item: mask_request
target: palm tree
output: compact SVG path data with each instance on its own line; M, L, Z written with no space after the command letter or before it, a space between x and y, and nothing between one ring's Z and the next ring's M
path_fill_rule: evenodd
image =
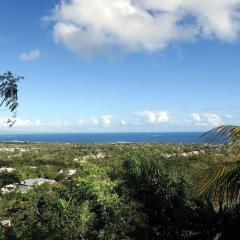
M213 170L209 175L205 177L198 188L198 192L200 195L204 195L210 198L212 201L221 205L224 204L228 206L232 206L240 202L240 163L239 159L240 153L240 126L226 125L212 129L204 135L208 141L213 143L215 142L222 143L226 144L228 148L234 155L233 159L217 166Z
M16 119L16 113L18 105L18 86L17 84L19 80L23 79L23 77L19 76L15 76L9 71L8 71L2 75L0 75L0 107L4 107L2 108L7 109L12 113L12 115L9 119L8 117L7 124L11 127L15 123Z

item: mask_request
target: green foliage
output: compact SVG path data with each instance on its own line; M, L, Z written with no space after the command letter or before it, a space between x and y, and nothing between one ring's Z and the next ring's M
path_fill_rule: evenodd
M16 77L9 71L0 76L0 96L1 98L0 107L3 106L9 109L13 114L13 118L9 118L8 121L9 126L11 126L14 124L16 115L16 110L18 106L18 89L17 82L22 79L24 78L18 76Z
M0 165L14 167L22 175L17 178L12 178L11 182L30 178L43 177L57 180L58 184L50 185L46 184L38 186L24 194L14 192L2 195L0 203L0 220L11 219L12 227L4 233L4 239L42 239L57 239L113 240L142 239L146 240L163 239L213 239L217 233L221 233L222 239L233 239L230 234L238 236L236 230L239 226L239 208L229 211L222 208L220 212L215 212L214 208L207 198L199 199L194 197L193 190L204 172L211 171L212 165L221 164L228 153L223 145L162 144L158 143L116 143L114 144L0 144ZM68 174L69 169L75 169L76 173L69 178ZM226 226L233 231L228 231Z
M118 185L120 184L119 182L110 180L110 179L106 173L108 169L102 169L90 164L91 165L85 165L83 174L78 179L74 181L74 188L73 192L76 192L78 196L77 197L79 201L84 199L86 201L90 201L90 205L95 214L95 229L99 229L96 233L96 239L127 239L129 235L136 227L138 219L138 215L134 209L134 203L127 201L127 196L120 196L117 191ZM135 226L131 226L129 222L135 222Z
M239 203L240 197L239 193L240 185L240 165L239 161L234 163L227 163L216 166L213 170L212 173L205 177L198 185L197 192L199 195L203 195L210 199L213 202L217 204L223 204L228 207L235 205Z
M183 177L174 171L168 171L161 162L151 158L141 152L128 155L124 164L126 173L125 177L127 185L131 191L132 196L141 203L141 210L145 217L146 230L144 239L184 239L188 238L192 235L197 235L205 238L206 239L211 236L212 232L210 223L212 218L210 216L208 211L204 211L201 213L198 208L201 202L197 202L188 198L186 189L186 183ZM208 219L209 226L206 226L202 219ZM214 216L214 212L212 207L210 212L213 218ZM191 219L191 224L190 226L189 219Z
M204 195L211 199L215 203L223 204L226 206L233 206L239 203L240 199L240 163L238 160L240 153L240 127L238 126L226 125L228 126L221 126L213 129L205 134L205 135L210 142L214 142L214 141L227 143L230 152L234 153L234 161L227 161L223 164L216 166L211 173L206 176L200 183L197 191L199 195Z
M0 174L0 188L4 187L6 185L15 183L20 181L20 177L18 173L14 172L9 172L5 171L1 173Z
M26 195L18 196L17 202L18 204L7 207L9 216L13 222L13 226L8 233L12 238L17 239L105 239L128 239L134 231L138 223L138 215L134 208L134 204L128 201L117 193L115 189L118 183L111 181L105 173L104 169L100 169L93 165L88 165L83 172L83 175L75 180L67 183L66 187L51 187L47 185L43 185L34 191L30 192Z

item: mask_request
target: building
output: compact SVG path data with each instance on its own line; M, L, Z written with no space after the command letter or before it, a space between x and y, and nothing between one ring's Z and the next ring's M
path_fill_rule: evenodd
M40 185L44 183L48 183L52 184L55 183L55 180L53 180L42 178L36 178L34 179L30 179L21 181L20 183L16 183L7 185L2 188L1 187L2 194L12 192L15 190L22 192L20 193L25 193L32 189L35 185Z
M44 183L48 183L52 184L55 183L55 180L53 180L42 178L36 178L34 179L30 179L21 181L18 185L18 190L23 193L25 193L31 189L36 185L40 185Z

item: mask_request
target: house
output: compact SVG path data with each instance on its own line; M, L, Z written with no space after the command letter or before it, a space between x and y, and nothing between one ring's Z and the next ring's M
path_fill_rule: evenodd
M53 180L42 178L36 178L34 179L30 179L21 181L18 185L18 190L23 193L25 193L31 189L36 185L40 185L44 183L48 183L52 184L55 183L55 180Z
M22 192L20 193L25 193L32 189L35 185L40 185L44 183L48 183L52 184L55 183L55 180L53 180L42 178L35 178L37 179L32 179L24 180L19 183L10 184L3 187L1 190L3 194L6 193L13 192L15 190Z

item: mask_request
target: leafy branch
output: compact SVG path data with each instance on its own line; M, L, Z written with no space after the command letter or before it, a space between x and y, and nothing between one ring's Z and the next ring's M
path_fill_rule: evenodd
M24 79L22 76L15 76L9 71L8 71L2 75L0 75L0 99L1 97L0 107L3 107L8 109L13 114L9 119L8 117L7 124L10 126L8 127L12 127L16 121L16 116L18 105L18 81Z

